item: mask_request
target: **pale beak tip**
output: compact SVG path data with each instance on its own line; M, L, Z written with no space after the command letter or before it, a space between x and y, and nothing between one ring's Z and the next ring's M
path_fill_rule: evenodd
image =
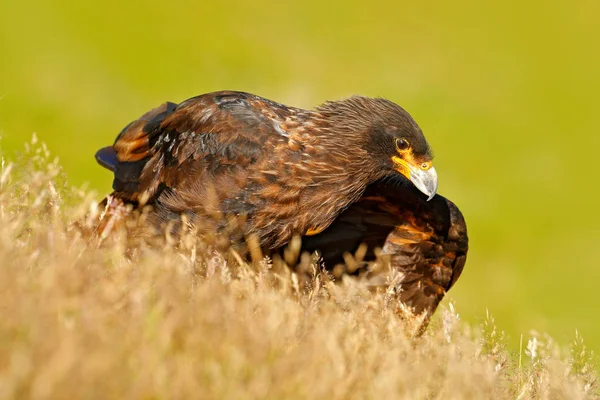
M427 170L416 168L411 168L411 177L410 179L415 186L423 193L428 196L427 201L432 200L435 196L437 191L438 185L438 179L436 171L434 167L432 167Z

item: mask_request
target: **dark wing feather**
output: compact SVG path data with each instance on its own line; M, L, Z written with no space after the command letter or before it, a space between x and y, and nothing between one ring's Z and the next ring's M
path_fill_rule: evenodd
M265 155L264 148L272 145L273 137L280 135L274 120L285 117L290 111L284 106L246 93L236 92L215 92L192 98L180 104L166 103L146 114L126 127L117 138L113 146L117 158L113 188L117 197L142 205L152 201L165 189L192 189L208 175L213 184L218 185L226 180L230 191L239 190L242 185L241 178L236 182L231 181L232 172L242 171ZM98 157L102 165L107 166L103 161L107 157Z
M360 200L352 205L334 221L330 227L318 235L303 238L303 249L310 251L319 250L327 267L343 262L343 252L354 253L360 243L364 242L369 246L365 261L375 260L375 248L380 247L383 254L390 259L391 268L396 272L400 299L417 313L426 312L429 316L433 313L445 294L454 284L460 275L465 264L468 247L468 240L465 221L459 209L450 201L438 195L428 203L423 195L411 186L376 184L370 186Z
M140 185L140 174L151 156L152 152L153 127L160 123L165 117L174 111L176 104L168 102L146 113L125 127L120 133L112 146L100 149L96 154L96 159L101 165L114 172L113 188L118 197L131 201L137 201L137 196Z

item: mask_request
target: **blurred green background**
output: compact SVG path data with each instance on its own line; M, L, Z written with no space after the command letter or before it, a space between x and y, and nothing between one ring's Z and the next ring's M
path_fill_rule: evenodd
M572 2L535 0L527 2L309 1L286 3L278 1L110 1L89 3L72 0L4 2L0 6L0 147L5 154L19 149L34 131L60 158L73 185L88 183L100 196L111 190L111 174L94 164L94 150L111 143L124 125L165 100L178 101L205 92L223 89L247 90L287 104L306 107L356 93L389 98L405 107L421 125L436 153L436 165L440 179L440 192L458 204L467 218L472 247L464 275L451 293L463 318L474 324L482 321L487 307L514 343L531 329L546 331L563 343L572 339L577 328L596 352L600 350L600 315L597 298L600 281L600 224L596 151L600 144L600 50L599 1L593 0Z

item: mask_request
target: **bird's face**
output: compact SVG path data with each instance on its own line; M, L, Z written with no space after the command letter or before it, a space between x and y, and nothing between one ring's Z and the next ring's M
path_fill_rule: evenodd
M416 152L411 142L410 138L402 137L395 137L394 142L395 151L391 156L392 168L412 182L419 190L428 196L429 201L435 196L437 190L438 182L437 174L432 162L432 158L429 151L424 151Z
M335 102L327 102L318 109L331 123L337 133L346 135L347 139L353 141L357 138L362 147L367 152L363 165L368 164L368 170L373 171L374 175L380 178L401 175L410 181L421 191L427 195L429 200L435 196L438 182L436 171L432 163L432 156L431 151L422 131L412 117L403 108L388 100L380 98L371 98L360 96L354 96L347 99ZM332 136L337 140L339 136ZM350 153L349 158L354 157Z
M367 147L371 156L382 170L387 171L388 177L398 173L403 176L422 192L427 195L429 201L435 196L438 184L437 174L432 162L432 153L423 133L415 121L404 109L389 101L382 99L372 99L378 107L373 107L373 123L369 130Z

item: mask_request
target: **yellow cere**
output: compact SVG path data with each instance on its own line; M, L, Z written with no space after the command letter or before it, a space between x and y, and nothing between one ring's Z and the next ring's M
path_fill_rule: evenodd
M392 159L395 165L395 170L403 175L408 179L410 179L410 168L408 167L408 163L403 159L402 158L397 156L393 156Z

